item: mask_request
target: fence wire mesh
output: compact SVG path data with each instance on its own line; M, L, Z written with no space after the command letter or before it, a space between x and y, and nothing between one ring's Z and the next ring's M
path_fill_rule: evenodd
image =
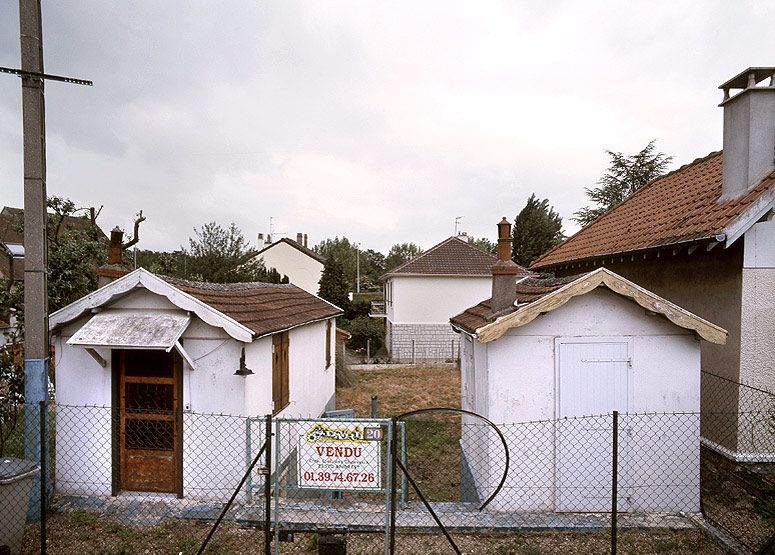
M721 552L697 524L704 518L752 554L764 550L775 534L775 401L772 393L703 373L703 413L619 414L615 446L612 414L498 425L509 448L510 463L503 488L484 510L478 509L497 487L506 470L505 452L496 432L476 418L457 414L424 414L407 418L396 430L396 451L419 493L401 470L391 476L391 420L274 420L270 474L272 550L277 553L315 553L332 534L345 533L349 553L384 553L388 535L390 487L396 484L395 553L453 553L421 498L422 493L463 553L608 552L614 500L616 504L618 545L629 551ZM46 478L51 494L45 511L49 553L101 552L195 553L267 438L265 418L182 412L146 411L141 415L109 408L50 404L48 411ZM266 474L261 461L247 477L206 552L260 553L264 549L263 536ZM22 553L39 553L41 528L34 520L41 473L31 475L29 491L12 490L2 478L2 524L9 523L12 501L33 517L27 526ZM39 406L18 406L14 431L3 439L3 460L31 458L29 447L40 435ZM614 448L619 459L613 467Z

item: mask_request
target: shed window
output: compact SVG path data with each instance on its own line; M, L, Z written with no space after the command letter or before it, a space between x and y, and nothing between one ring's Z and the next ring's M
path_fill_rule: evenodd
M273 336L272 359L272 372L273 382L272 386L273 414L277 414L279 412L289 404L289 335L287 331Z

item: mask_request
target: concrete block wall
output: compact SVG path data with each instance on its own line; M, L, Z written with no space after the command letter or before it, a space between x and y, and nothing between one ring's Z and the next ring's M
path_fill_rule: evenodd
M427 323L409 324L397 324L393 323L389 326L390 332L387 339L390 350L391 360L395 362L439 362L456 360L459 356L459 334L455 333L449 324L431 324Z

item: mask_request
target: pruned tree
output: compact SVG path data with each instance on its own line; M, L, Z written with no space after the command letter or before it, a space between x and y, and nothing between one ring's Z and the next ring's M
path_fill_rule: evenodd
M539 256L547 250L559 243L563 239L562 226L562 219L549 204L548 199L539 199L532 193L525 206L516 217L512 233L512 258L516 263L526 267Z
M585 193L596 206L587 206L574 213L573 220L584 226L588 224L624 200L641 187L664 174L673 158L656 150L656 138L647 144L641 151L633 155L626 155L620 152L606 151L610 158L609 167L597 183L597 188L585 188Z

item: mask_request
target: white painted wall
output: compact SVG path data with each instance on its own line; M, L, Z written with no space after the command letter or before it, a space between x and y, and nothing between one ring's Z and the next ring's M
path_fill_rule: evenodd
M491 297L491 277L394 276L388 280L392 285L392 307L388 307L388 318L395 323L448 323L450 318L458 314L467 308Z
M185 497L204 499L222 499L228 496L246 468L246 417L272 413L272 336L259 339L246 346L246 364L255 374L244 378L233 375L239 364L241 345L221 330L194 318L182 337L183 346L195 362L196 371L183 362L184 445L183 468ZM64 328L54 339L56 351L57 447L56 484L60 493L109 495L111 487L111 354L109 349L97 350L108 363L104 369L82 348L69 346L65 343L90 317L86 315ZM331 366L325 369L326 322L319 322L292 329L289 333L289 383L291 404L278 416L315 417L320 415L334 396L335 322L332 318ZM109 310L170 310L175 308L167 299L143 290L136 290L111 305ZM257 447L262 426L253 424L253 447Z
M287 275L291 283L313 294L317 295L319 288L319 281L324 267L322 263L284 242L276 242L269 249L254 257L263 261L267 269L274 268L281 274Z
M661 316L648 316L640 306L601 287L591 293L572 299L564 306L487 344L473 342L475 370L465 367L472 362L468 355L462 359L463 392L471 387L466 381L475 375L477 396L483 385L487 388L487 416L494 422L504 424L513 466L506 489L492 504L495 510L554 510L554 463L557 378L555 370L555 337L614 337L633 338L633 412L699 412L700 347L692 332L674 325ZM631 445L627 454L631 471L628 477L631 484L651 483L658 478L662 482L666 476L674 476L687 486L678 495L673 487L633 489L629 510L699 510L699 417L695 415L684 416L637 417L628 422ZM491 435L489 449L492 458L489 477L475 476L476 481L489 482L492 488L501 477L497 466L502 448ZM482 456L466 450L470 459Z
M744 261L742 275L740 382L769 391L775 391L775 219L754 224L744 236ZM750 460L772 460L775 437L765 414L761 414L759 404L754 402L751 392L741 388L739 405L738 454Z

